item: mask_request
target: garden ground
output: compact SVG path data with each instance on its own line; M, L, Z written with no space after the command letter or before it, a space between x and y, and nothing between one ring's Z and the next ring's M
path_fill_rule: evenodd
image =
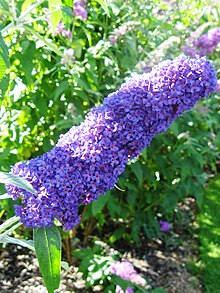
M169 239L169 243L165 245L165 241L157 240L150 242L143 238L141 248L123 244L120 250L124 258L129 260L135 266L136 270L145 276L149 285L149 290L159 287L164 289L169 293L181 293L185 292L190 293L203 293L202 281L187 271L187 265L190 261L198 259L198 242L196 234L190 233L184 222L176 227L177 231L173 228L170 235L166 235ZM42 293L47 292L43 284L43 279L41 278L36 259L34 253L26 249L12 245L7 245L6 249L0 253L0 283L1 293L21 293L25 292L32 293ZM77 272L77 261L75 266L70 266L70 272L64 271L62 272L60 289L55 292L80 292L84 293L89 292L102 292L102 288L97 286L92 289L85 288L85 283L81 277L81 273ZM193 211L195 207L195 201L190 197L185 204L180 207L186 214ZM194 226L194 219L192 216L188 228Z

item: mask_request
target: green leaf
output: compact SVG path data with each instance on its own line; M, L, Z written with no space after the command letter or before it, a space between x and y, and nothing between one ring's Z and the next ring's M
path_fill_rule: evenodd
M128 288L126 287L133 287L134 284L128 280L125 280L120 277L116 275L112 274L111 278L113 282L115 285L119 285L124 291Z
M53 293L55 289L59 288L60 281L61 259L61 238L60 233L57 227L54 225L50 227L44 227L34 230L34 244L37 257L39 264L40 270L44 280L47 289L49 293Z
M0 196L0 200L3 199L11 198L11 196L6 193L1 195Z
M10 65L9 59L8 48L4 41L0 33L0 79L3 79L4 77L4 81L3 85L4 89L2 89L2 86L0 82L1 89L0 94L2 95L5 90L8 86L8 83L9 81L7 77L5 80L6 74L7 67L8 69ZM6 85L5 83L6 81Z
M62 53L57 46L57 45L48 41L42 36L29 26L27 25L23 25L23 29L24 28L28 31L38 39L42 41L48 48L49 49L53 51L59 56L63 57L63 54Z
M105 0L96 0L97 4L98 2L104 10L105 12L108 16L109 17L110 17L107 1Z
M2 56L1 55L1 51L0 53L0 79L2 79L4 77L7 67Z
M13 217L12 217L7 220L2 224L0 226L0 233L1 233L11 226L13 225L17 225L15 224L19 221L20 217L15 216Z
M130 165L131 169L134 173L138 181L139 188L141 185L142 187L143 179L143 174L142 167L139 161L138 161L134 164L132 164Z
M4 0L0 0L0 5L5 11L9 11L9 8L8 3Z
M159 288L155 288L152 292L153 293L167 293L167 291L162 288L158 287Z
M69 8L73 8L73 1L71 0L64 0L64 3L65 5L71 7Z
M70 87L69 82L67 80L63 80L65 81L62 81L56 89L54 93L53 94L54 96L52 97L54 101L58 101L57 100L61 95L62 94Z
M18 187L24 189L29 192L35 194L35 191L30 183L26 180L17 175L11 174L4 172L0 172L0 183L6 184L10 184Z
M48 0L49 8L51 14L50 17L51 24L53 33L54 33L58 24L62 18L62 14L61 9L62 4L61 0Z
M9 243L19 245L27 248L33 251L35 250L34 247L34 245L33 240L30 240L20 239L8 236L4 236L3 238L0 238L0 243Z
M107 200L107 196L103 195L100 195L97 201L94 201L92 204L92 214L95 216L100 212L105 205Z
M22 12L23 12L27 10L27 8L34 2L31 0L25 0L22 5L21 13Z
M35 43L31 41L27 40L21 42L21 46L23 50L22 49L22 54L20 55L20 59L23 70L24 70L25 76L27 83L30 83L32 78L33 63L34 55L36 50Z
M6 74L0 81L0 98L3 98L6 91L7 91L9 83L9 74Z
M61 267L65 270L69 272L70 272L70 267L68 263L64 261L61 261Z
M170 126L170 130L172 131L175 136L178 136L179 133L179 129L178 124L175 120Z
M128 190L126 200L127 198L127 201L129 205L132 210L134 209L136 205L135 206L136 200L137 195L138 195L136 191L130 190Z

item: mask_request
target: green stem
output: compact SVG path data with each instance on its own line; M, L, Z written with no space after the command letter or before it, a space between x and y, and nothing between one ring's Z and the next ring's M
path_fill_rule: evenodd
M161 196L159 199L148 206L144 209L145 212L149 210L154 206L158 204L164 197L165 196Z

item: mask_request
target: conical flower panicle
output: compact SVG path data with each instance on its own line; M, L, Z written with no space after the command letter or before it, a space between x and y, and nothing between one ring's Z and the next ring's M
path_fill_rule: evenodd
M215 91L216 85L216 74L207 58L190 59L182 55L172 60L167 60L154 67L151 73L137 74L130 78L115 92L105 97L103 106L91 109L83 123L77 127L73 127L65 134L61 136L56 146L50 151L37 158L28 161L15 164L11 172L28 180L33 186L36 191L35 195L11 185L7 185L8 192L15 200L22 194L22 205L15 207L15 213L27 227L33 228L52 225L55 218L63 224L64 229L70 229L79 223L78 208L80 204L87 204L97 199L97 196L113 188L119 176L124 170L128 160L140 154L141 150L147 147L155 135L167 129L171 123L185 111L193 107L197 101Z

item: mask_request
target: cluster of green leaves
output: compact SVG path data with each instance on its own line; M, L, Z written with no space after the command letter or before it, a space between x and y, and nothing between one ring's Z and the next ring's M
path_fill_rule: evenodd
M88 19L84 21L73 16L73 1L66 0L30 1L13 1L10 5L3 0L0 3L1 32L0 38L0 170L6 172L18 161L30 159L50 150L56 142L60 134L65 132L72 126L80 123L90 108L99 104L107 94L117 89L126 76L140 69L140 64L144 61L146 68L166 58L172 58L180 54L186 38L201 25L209 22L208 28L219 26L220 16L217 6L210 1L196 1L188 0L171 2L155 0L150 2L142 0L138 4L132 0L90 0L87 5ZM131 162L119 179L118 186L87 207L79 229L84 229L84 240L96 233L105 241L116 246L119 240L139 243L142 237L152 238L161 236L158 221L162 219L171 222L178 212L176 206L188 196L196 197L199 207L203 202L202 191L210 173L216 172L216 160L220 145L218 104L220 97L216 94L208 100L202 102L193 110L186 113L170 126L170 130L157 136L152 142L150 147L143 151L140 157ZM133 29L120 37L116 43L111 43L109 38L117 28L131 21L134 21ZM0 215L9 218L13 213L13 200L3 199L0 206ZM66 29L72 33L72 37L68 38L54 33L59 22L63 23ZM208 56L212 61L219 75L219 47L213 55ZM70 48L74 50L74 62L64 62L65 51ZM4 187L0 185L0 192L4 193ZM93 274L98 270L94 265ZM57 5L61 5L61 9L57 9ZM84 275L88 282L89 276Z

